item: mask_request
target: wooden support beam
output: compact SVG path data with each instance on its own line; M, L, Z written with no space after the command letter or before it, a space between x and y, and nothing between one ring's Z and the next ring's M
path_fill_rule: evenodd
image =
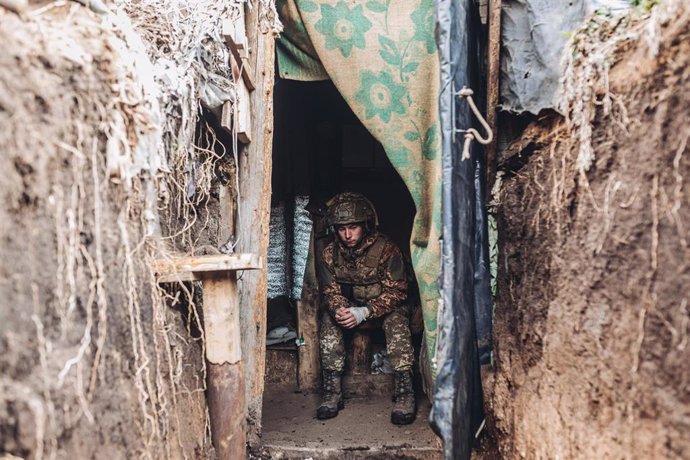
M275 37L269 32L263 34L260 22L261 7L255 7L247 10L246 23L250 65L255 71L256 90L251 93L251 112L253 123L251 127L251 143L240 152L238 169L240 184L240 197L237 227L238 237L238 251L258 254L265 259L268 247L271 188L273 116L273 95L275 56ZM241 305L246 306L241 312L241 318L243 359L247 373L247 397L249 416L249 443L256 446L260 441L259 437L264 383L265 361L267 278L265 270L245 272L238 284Z
M319 389L320 379L319 346L318 327L319 295L318 288L307 288L303 289L302 298L297 304L297 331L300 337L304 339L304 345L298 348L298 389L301 391L314 391Z
M207 272L218 272L244 270L261 269L263 266L261 257L255 254L225 254L194 256L173 256L169 258L157 259L154 263L154 271L159 274L173 274L177 272L185 272L189 271L197 274Z
M494 134L493 140L487 147L487 196L491 192L495 180L496 170L496 164L497 142L498 137L497 128L497 108L499 101L501 29L501 22L502 0L489 0L489 31L488 62L487 105L486 110L487 122Z
M234 130L239 141L245 144L250 143L252 138L252 113L249 90L245 84L239 84L237 90L237 100L234 109Z
M310 248L305 271L303 288L301 300L297 304L297 330L300 337L304 338L304 346L299 347L298 362L298 386L300 391L315 391L320 389L320 368L319 329L318 324L321 298L316 273L316 266L321 263L323 251L330 239L324 238L317 239L313 236L320 234L323 230L323 221L316 220L310 240Z
M237 135L238 141L244 144L250 144L252 135L252 115L250 93L246 86L243 82L239 82L236 87L235 101L227 101L223 104L221 114L221 125L228 133Z
M203 302L203 315L205 348L207 361L212 364L237 364L241 359L241 337L236 282L236 277L234 271L225 271L223 272L202 272Z
M212 441L219 459L239 459L246 458L246 397L244 367L242 360L240 315L241 311L238 300L236 270L261 269L261 258L252 254L233 254L229 255L211 255L191 257L174 257L155 260L154 266L159 282L179 281L188 276L201 281L203 290L203 321L205 352L207 371L208 404L211 426Z
M246 458L246 409L244 365L241 361L233 365L229 364L207 364L207 383L209 414L211 421L211 431L212 441L217 453L217 458L232 460Z
M203 284L203 311L204 335L207 365L208 403L211 426L212 441L219 459L239 459L246 458L246 404L244 383L245 379L243 365L241 361L241 336L235 272L231 271L224 272L202 272Z
M223 34L227 45L237 66L240 70L244 83L249 91L254 91L256 87L253 76L252 66L249 61L249 48L248 41L245 30L244 18L243 16L234 21L230 19L224 19L222 25Z

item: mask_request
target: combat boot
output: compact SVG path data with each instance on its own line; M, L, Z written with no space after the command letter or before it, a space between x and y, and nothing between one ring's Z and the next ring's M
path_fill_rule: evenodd
M399 372L395 371L395 396L393 408L391 414L391 423L398 425L403 425L412 423L415 419L416 415L416 404L412 380L412 375L411 371Z
M344 408L344 403L342 399L341 388L341 373L337 371L323 370L322 393L322 399L321 404L317 410L317 418L322 420L332 418L338 415L338 411Z

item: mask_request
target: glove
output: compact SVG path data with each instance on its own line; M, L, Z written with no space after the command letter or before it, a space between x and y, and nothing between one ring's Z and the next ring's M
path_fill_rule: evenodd
M356 320L358 325L367 319L370 313L369 307L365 306L359 307L350 307L349 310L352 313Z

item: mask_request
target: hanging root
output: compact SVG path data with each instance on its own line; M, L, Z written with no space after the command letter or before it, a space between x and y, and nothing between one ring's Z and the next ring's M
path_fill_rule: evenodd
M55 276L49 283L32 285L34 310L30 318L35 329L40 385L35 392L4 376L0 377L0 399L10 398L27 403L37 423L35 458L56 458L63 426L80 429L78 423L100 423L104 386L131 382L134 408L129 420L140 429L141 446L133 447L145 458L194 456L183 451L181 409L188 404L179 394L202 397L206 387L205 346L203 337L192 337L195 327L201 329L199 286L183 283L169 291L161 290L150 267L169 245L176 252L197 254L219 235L209 208L221 175L232 190L230 196L238 200L237 141L224 145L219 134L203 117L202 89L210 73L232 79L220 23L223 17L240 12L245 2L143 0L114 5L112 14L96 19L79 4L57 1L27 13L26 25L49 50L57 63L68 62L76 69L73 88L65 84L70 119L54 155L57 164L67 164L66 172L59 167L50 173L50 196L45 200L53 216ZM257 0L261 27L276 34L280 29L273 0ZM187 331L177 325L167 306L176 302L187 302ZM188 348L200 357L200 374L186 375L185 369ZM205 447L210 444L208 413L205 422ZM126 350L115 340L126 337ZM120 355L131 367L119 366ZM117 324L121 314L127 324ZM186 348L175 343L195 345Z
M583 174L591 168L595 157L592 141L592 126L596 117L599 112L625 133L630 130L630 119L626 108L621 98L611 92L609 84L609 72L617 60L622 50L644 38L648 46L649 57L657 56L659 50L661 24L666 23L678 14L679 2L670 2L652 7L650 12L643 10L637 10L617 16L604 12L597 12L574 34L566 48L562 63L562 78L560 84L561 101L558 109L564 114L574 142L578 146L577 167Z
M582 174L590 169L595 157L592 141L592 127L597 111L600 106L605 116L611 116L613 101L620 101L610 92L609 81L609 72L619 52L625 44L638 39L640 35L640 28L629 28L630 20L628 16L611 17L604 15L594 15L572 38L565 54L561 84L562 99L560 109L565 114L567 123L571 131L575 145L578 145L577 168ZM622 108L622 103L618 102L618 106ZM625 114L624 106L621 113Z

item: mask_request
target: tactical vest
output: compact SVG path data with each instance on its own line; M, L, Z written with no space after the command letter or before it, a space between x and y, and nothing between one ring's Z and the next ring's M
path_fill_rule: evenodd
M359 304L365 304L369 301L379 296L383 290L382 284L384 273L379 271L379 266L386 242L386 238L378 237L375 242L371 245L363 256L348 262L336 244L334 248L334 274L336 281L341 285L341 292L346 298Z

